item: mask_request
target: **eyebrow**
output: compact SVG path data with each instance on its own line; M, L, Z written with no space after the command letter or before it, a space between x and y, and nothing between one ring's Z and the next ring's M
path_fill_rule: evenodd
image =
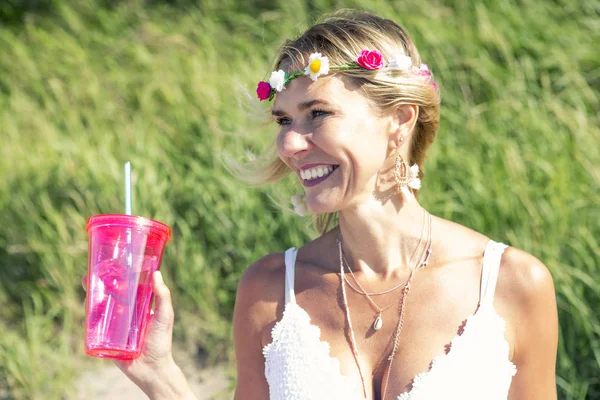
M298 104L298 110L303 111L314 106L315 105L319 104L324 105L330 105L330 103L324 100L318 99L314 99L316 100L312 100ZM287 113L282 110L276 109L275 109L270 113L274 116L280 116L287 115Z

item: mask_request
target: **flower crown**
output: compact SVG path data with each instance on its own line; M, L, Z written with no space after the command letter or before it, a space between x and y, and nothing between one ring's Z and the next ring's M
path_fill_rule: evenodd
M290 81L301 76L309 76L314 82L320 75L327 75L330 70L343 70L362 69L378 71L380 70L397 71L413 74L422 77L427 83L431 83L435 90L438 90L437 84L432 80L431 72L426 64L422 64L418 66L413 65L411 57L404 54L398 54L391 57L388 61L387 65L384 65L383 56L378 50L362 50L360 56L353 62L338 66L330 66L328 58L320 53L312 53L309 58L307 66L302 70L296 70L289 74L280 69L271 73L269 82L259 81L256 91L258 97L260 101L268 100L271 101L277 92L281 92Z

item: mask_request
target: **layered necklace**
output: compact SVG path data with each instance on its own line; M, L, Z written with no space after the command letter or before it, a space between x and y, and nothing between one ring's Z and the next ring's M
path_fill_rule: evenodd
M385 400L393 361L399 346L400 334L402 329L405 311L405 302L414 276L417 271L423 268L428 264L432 251L431 228L431 222L432 218L430 214L424 211L428 221L428 236L426 246L414 268L412 268L407 281L385 292L386 294L400 287L404 286L401 297L391 305L399 301L399 317L394 336L392 351L387 359L390 363L386 371L382 400ZM344 256L342 246L342 238L337 239L339 252L340 268L340 281L342 288L342 292L346 318L350 334L350 344L362 383L364 399L367 399L367 393L364 375L359 360L359 354L353 329L350 314L350 309L348 304L345 283L350 285L345 276L344 271ZM381 315L384 310L392 306L388 306L383 309L380 308L369 298L377 293L369 293L364 290L354 276L353 277L361 289L361 294L365 295L375 309L379 313L372 327L376 330L380 329L382 325L382 320ZM378 323L380 328L375 328ZM384 292L378 292L383 294Z
M342 251L342 256L344 263L358 288L354 287L349 281L347 276L344 276L345 283L354 291L366 297L369 303L376 313L372 327L375 332L381 329L383 325L383 312L395 305L401 298L400 297L384 308L380 308L371 297L376 296L383 295L394 291L405 285L408 281L408 278L399 284L387 290L380 292L367 292L360 283L352 271L344 253ZM412 265L412 260L420 247L423 239L428 213L424 211L423 216L423 220L421 234L418 242L409 260L408 265Z

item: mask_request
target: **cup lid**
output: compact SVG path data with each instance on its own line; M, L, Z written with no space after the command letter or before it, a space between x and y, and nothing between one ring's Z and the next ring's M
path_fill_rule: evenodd
M103 226L112 225L142 229L149 229L163 236L166 236L166 240L171 239L171 231L170 227L162 223L145 217L120 214L103 214L90 217L86 224L86 230L88 233L91 228Z

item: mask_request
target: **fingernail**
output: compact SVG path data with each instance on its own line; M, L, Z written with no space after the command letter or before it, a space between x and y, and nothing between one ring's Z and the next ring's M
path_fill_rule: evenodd
M164 282L162 275L160 271L156 271L156 277L157 283L161 284L165 283Z

